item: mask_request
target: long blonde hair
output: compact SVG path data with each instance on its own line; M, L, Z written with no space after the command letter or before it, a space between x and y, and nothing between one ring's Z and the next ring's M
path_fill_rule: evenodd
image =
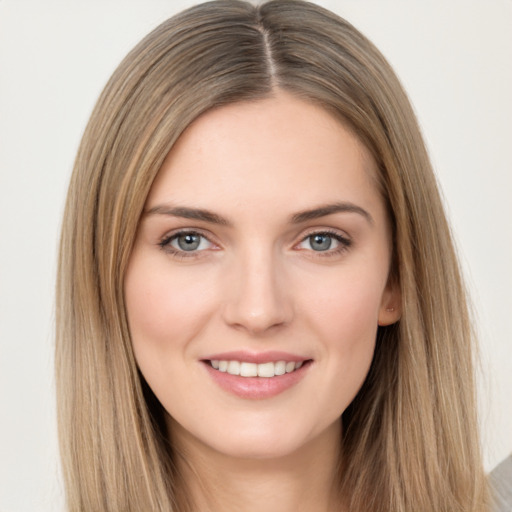
M84 134L75 163L63 222L57 289L56 367L60 446L69 511L180 511L191 509L175 466L175 455L162 425L162 409L137 370L132 350L123 297L124 274L147 194L165 157L186 127L205 111L230 103L267 97L278 88L318 104L349 124L372 154L380 170L379 183L388 206L394 237L392 277L400 284L403 304L400 323L379 330L374 360L365 384L342 417L343 429L340 489L351 511L394 512L487 511L487 488L480 457L473 379L473 339L462 280L440 197L414 113L397 77L379 51L350 24L319 6L297 0L275 0L256 7L238 0L222 0L196 6L164 22L135 47L115 71L99 99Z

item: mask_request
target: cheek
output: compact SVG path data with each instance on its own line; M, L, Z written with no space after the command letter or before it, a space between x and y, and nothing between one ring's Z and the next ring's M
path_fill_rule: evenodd
M178 274L170 272L168 267L159 263L139 265L136 256L129 267L125 281L125 297L133 346L139 363L145 352L157 351L162 355L184 345L198 333L211 309L211 298L206 293L208 289L201 280L188 278L187 273Z
M363 382L373 357L376 337L379 299L378 294L368 289L363 290L358 286L346 286L347 294L338 294L331 299L329 307L324 309L324 314L319 317L324 330L326 343L330 352L332 365L336 365L338 377L343 379L344 385L352 383L355 392Z
M358 392L366 377L373 358L378 324L378 317L384 284L383 278L367 268L365 272L340 272L332 279L328 290L312 286L313 292L304 297L303 307L309 312L304 314L309 320L309 330L317 335L319 359L327 362L323 376L325 388L331 390L326 396L325 407L330 408L333 416L337 416L346 409Z
M325 332L328 338L337 340L341 343L357 343L361 335L364 339L368 334L376 331L383 289L382 278L376 277L370 273L348 273L342 273L335 279L331 280L330 285L327 290L321 287L313 288L314 292L304 296L305 309L309 310L310 316L315 322L319 330Z

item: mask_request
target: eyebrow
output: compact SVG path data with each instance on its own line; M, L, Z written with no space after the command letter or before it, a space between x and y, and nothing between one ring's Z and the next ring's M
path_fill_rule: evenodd
M374 224L373 218L368 211L359 206L349 202L335 202L337 203L328 204L312 209L296 213L291 217L291 221L293 224L297 224L316 219L336 213L355 213L364 217L370 224Z
M144 212L144 215L150 215L157 214L178 217L189 219L198 220L218 225L229 226L230 222L222 216L205 209L182 207L175 207L164 205L158 205Z
M326 204L315 208L302 211L292 215L289 220L293 224L298 224L312 220L318 219L336 213L355 213L364 217L370 224L374 223L373 218L368 211L359 206L349 202L335 202L337 203ZM205 209L185 207L179 206L175 207L168 205L158 205L145 211L143 215L162 215L171 216L202 221L209 223L225 226L231 226L231 222L225 218L209 210Z

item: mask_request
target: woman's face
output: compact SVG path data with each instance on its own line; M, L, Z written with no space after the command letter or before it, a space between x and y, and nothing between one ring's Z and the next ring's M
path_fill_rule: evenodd
M340 415L352 401L367 375L374 351L377 327L398 320L399 293L387 283L391 251L390 232L384 204L374 181L375 167L371 157L355 136L323 109L281 92L272 98L226 106L205 114L189 127L169 154L149 194L125 280L126 303L135 357L144 377L167 412L170 434L228 455L260 458L284 456L322 437L339 436Z

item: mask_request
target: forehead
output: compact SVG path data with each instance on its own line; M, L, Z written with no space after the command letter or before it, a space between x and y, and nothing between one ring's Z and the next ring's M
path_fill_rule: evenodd
M154 183L146 206L151 207L158 203L194 202L196 206L217 210L224 210L261 205L274 211L290 206L294 209L308 208L311 204L348 200L368 203L380 200L375 180L375 163L364 146L350 130L323 108L285 93L281 92L272 97L251 102L236 103L213 110L200 117L184 132L167 157Z

